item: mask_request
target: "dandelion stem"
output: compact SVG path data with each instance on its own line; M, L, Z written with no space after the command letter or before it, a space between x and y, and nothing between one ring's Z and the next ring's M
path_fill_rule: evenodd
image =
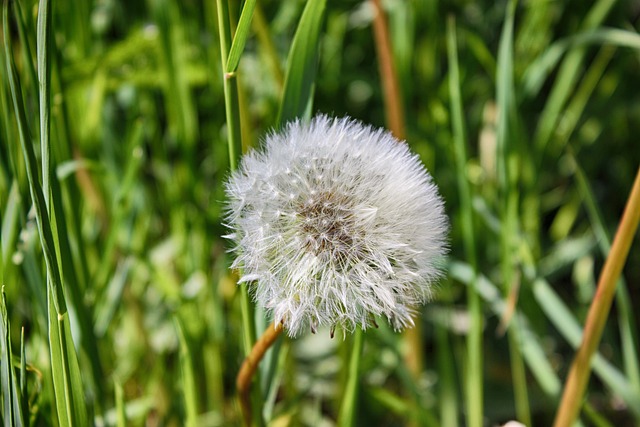
M560 405L555 419L554 426L559 427L571 426L577 417L590 374L590 368L592 357L600 340L611 305L617 282L625 262L640 221L640 167L639 169L612 246L601 273L596 294L590 307L584 329L582 342L573 362L568 376Z
M349 371L343 399L343 403L340 411L337 425L340 427L348 427L354 425L354 421L358 389L360 363L364 339L364 331L360 328L356 328L354 335L353 346L349 363Z
M266 352L276 340L283 330L282 323L278 322L272 326L268 327L260 338L256 342L248 355L245 359L237 376L236 384L244 421L247 426L251 426L251 412L250 389L251 383L255 372L261 360L264 356Z

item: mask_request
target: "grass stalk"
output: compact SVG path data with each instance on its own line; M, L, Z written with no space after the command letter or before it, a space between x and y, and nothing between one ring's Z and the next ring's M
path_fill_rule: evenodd
M235 78L235 73L224 73L224 83L223 81L225 104L225 108L227 123L229 165L231 172L237 168L242 146L241 140L240 117L237 82ZM241 286L240 291L241 309L242 313L244 337L243 344L244 344L245 356L249 354L256 340L256 334L255 323L253 319L253 310L246 286ZM231 46L231 29L228 3L223 0L217 0L217 6L221 59L221 63L224 68L227 64L229 51Z
M571 366L557 414L554 423L555 427L571 426L577 417L590 374L592 357L601 338L611 305L618 279L621 273L640 221L640 168L639 168L626 206L612 245L611 250L602 270L598 284L597 291L589 310L580 347Z
M236 385L238 392L243 418L246 426L252 426L252 414L250 394L252 380L261 360L264 356L266 352L273 344L277 339L283 330L282 323L278 322L267 328L263 334L253 347L248 355L245 359L237 376L236 381Z
M50 183L51 167L50 154L51 150L50 137L50 106L51 58L50 54L51 48L51 2L47 0L40 0L38 8L37 27L37 70L39 93L39 109L42 185L42 189L45 197L45 203L48 210L50 210L49 203L51 192Z
M461 221L465 256L474 272L474 276L471 286L467 287L467 297L471 320L467 338L467 367L465 400L467 409L467 424L471 427L481 427L483 422L483 375L482 368L483 318L481 301L477 291L477 258L474 227L473 226L473 211L471 203L471 193L466 173L467 156L466 151L466 135L463 118L458 58L455 20L451 15L447 22L447 37L448 57L450 70L449 85L456 166L456 175L460 200Z

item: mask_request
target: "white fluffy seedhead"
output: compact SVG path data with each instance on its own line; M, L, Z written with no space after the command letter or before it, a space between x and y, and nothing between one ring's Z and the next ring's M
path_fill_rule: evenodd
M448 225L442 200L434 183L417 156L388 132L370 127L348 118L338 119L320 115L308 123L298 121L290 123L281 131L267 136L262 150L251 152L244 156L238 170L233 173L226 185L228 200L226 218L236 257L233 267L242 268L244 274L239 282L247 282L256 301L273 314L274 320L283 322L289 336L295 336L308 326L314 332L320 326L340 327L351 332L358 324L364 328L375 323L375 316L385 315L396 330L413 325L412 311L429 298L433 283L441 274L440 268L446 248Z

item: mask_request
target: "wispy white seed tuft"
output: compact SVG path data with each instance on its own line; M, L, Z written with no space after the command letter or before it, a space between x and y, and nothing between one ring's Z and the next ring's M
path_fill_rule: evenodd
M232 267L244 269L240 282L247 282L256 301L271 312L276 321L282 321L290 336L295 336L308 327L314 332L320 326L340 327L349 332L359 325L365 328L375 323L375 317L385 315L396 330L414 325L410 314L430 297L433 282L440 277L448 229L443 202L430 176L418 158L388 132L370 127L348 118L337 119L319 115L309 123L298 121L288 124L283 131L267 135L263 150L251 152L244 156L238 170L233 173L226 185L228 200L226 218L236 257Z

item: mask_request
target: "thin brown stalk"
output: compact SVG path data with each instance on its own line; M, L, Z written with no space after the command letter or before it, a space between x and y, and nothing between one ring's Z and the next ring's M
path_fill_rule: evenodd
M372 0L372 4L375 12L373 23L373 29L378 60L379 72L381 77L384 95L385 110L387 125L396 138L404 141L406 137L406 130L404 118L404 109L396 71L392 54L388 28L384 11L380 0Z
M241 408L246 427L251 425L251 412L250 389L251 383L255 372L261 360L264 356L266 352L276 340L283 330L282 323L277 323L268 327L260 338L256 342L248 355L245 359L237 376L236 383Z
M612 246L601 273L596 294L590 307L584 329L582 341L571 367L554 424L555 427L568 427L572 426L579 412L590 374L592 357L600 341L615 291L615 288L625 262L640 220L640 167L639 169Z

